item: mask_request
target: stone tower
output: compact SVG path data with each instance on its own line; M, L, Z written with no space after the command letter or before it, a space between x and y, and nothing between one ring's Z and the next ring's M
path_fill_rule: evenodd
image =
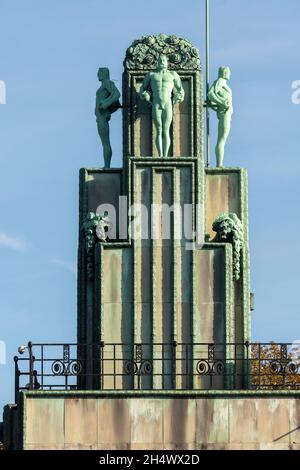
M80 173L80 228L90 213L111 212L112 228L106 241L100 241L96 234L96 223L87 236L87 231L80 230L78 273L78 344L95 344L97 349L81 351L86 360L87 376L81 383L82 388L121 389L179 389L232 388L236 386L229 374L230 358L235 356L244 357L243 345L236 352L229 343L244 343L250 336L250 310L247 187L247 175L245 170L238 168L205 168L203 154L203 119L202 72L198 50L189 42L175 36L160 35L144 37L133 42L126 52L123 77L123 167L110 169L82 169ZM156 130L151 114L151 107L140 99L139 91L146 73L155 69L159 54L167 55L169 62L169 69L178 73L185 93L184 101L174 105L170 149L167 157L159 157L155 145ZM234 236L214 232L212 223L221 215L235 214L233 224L239 226L239 250L234 243ZM225 372L212 379L205 374L207 368L218 368ZM146 212L141 229L141 205ZM161 207L170 209L167 217ZM151 236L155 226L158 236Z

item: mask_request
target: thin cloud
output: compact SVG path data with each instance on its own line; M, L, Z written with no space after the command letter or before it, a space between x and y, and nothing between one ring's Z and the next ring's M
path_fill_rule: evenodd
M19 238L9 235L3 232L0 232L0 245L7 247L16 251L24 251L26 250L26 246L24 242Z
M70 262L66 262L62 260L55 258L51 262L59 266L60 266L69 272L75 275L77 274L77 269L75 263Z

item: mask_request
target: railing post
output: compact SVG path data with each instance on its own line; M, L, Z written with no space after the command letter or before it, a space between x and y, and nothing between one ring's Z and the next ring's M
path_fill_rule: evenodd
M246 352L246 366L244 376L244 385L245 389L251 389L251 370L249 366L250 364L249 354L250 342L248 341L245 342Z
M41 389L45 388L44 387L44 345L42 345L41 348Z
M100 344L100 389L103 390L104 388L104 348L105 344L104 341L101 341Z
M137 372L137 389L140 390L141 388L141 376L142 370L141 370L143 358L142 344L138 343L136 343L135 346L135 355L134 362L136 363L137 369L136 374Z
M34 389L34 357L32 351L32 342L28 342L29 361L29 388L30 390Z
M18 357L16 356L14 356L15 368L15 403L17 403L18 396L20 384L20 371L18 365Z
M176 375L177 368L176 359L176 353L177 341L174 340L172 343L172 363L173 367L172 382L172 388L176 390L177 386Z
M261 386L261 345L259 342L258 353L258 387L260 390Z

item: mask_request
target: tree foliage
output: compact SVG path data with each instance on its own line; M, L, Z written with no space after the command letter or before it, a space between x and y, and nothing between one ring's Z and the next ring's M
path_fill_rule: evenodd
M295 350L289 345L273 343L269 344L261 344L257 343L251 345L250 365L251 369L251 384L253 389L293 389L300 388L300 359L299 352Z

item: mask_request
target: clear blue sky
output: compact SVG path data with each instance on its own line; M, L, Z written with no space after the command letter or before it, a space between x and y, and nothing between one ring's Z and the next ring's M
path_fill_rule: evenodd
M28 341L74 341L76 337L76 260L78 221L78 171L81 166L101 166L100 149L93 113L95 91L98 84L96 75L98 66L109 66L112 77L121 88L122 61L126 49L132 40L146 34L173 33L191 40L200 50L204 61L204 0L153 0L149 2L133 0L42 0L0 0L0 79L7 83L7 104L0 106L0 337L7 344L7 365L0 365L0 405L13 401L13 357L18 346ZM298 240L300 229L299 204L300 180L299 135L300 107L291 103L291 83L300 78L299 62L299 31L300 17L299 0L251 0L211 0L211 72L214 76L219 65L231 65L235 110L232 132L227 148L226 165L247 167L249 171L249 186L252 289L256 295L256 309L253 315L253 340L293 341L300 338L300 309L298 303L300 251ZM121 118L114 116L112 125L114 145L113 166L121 166Z

